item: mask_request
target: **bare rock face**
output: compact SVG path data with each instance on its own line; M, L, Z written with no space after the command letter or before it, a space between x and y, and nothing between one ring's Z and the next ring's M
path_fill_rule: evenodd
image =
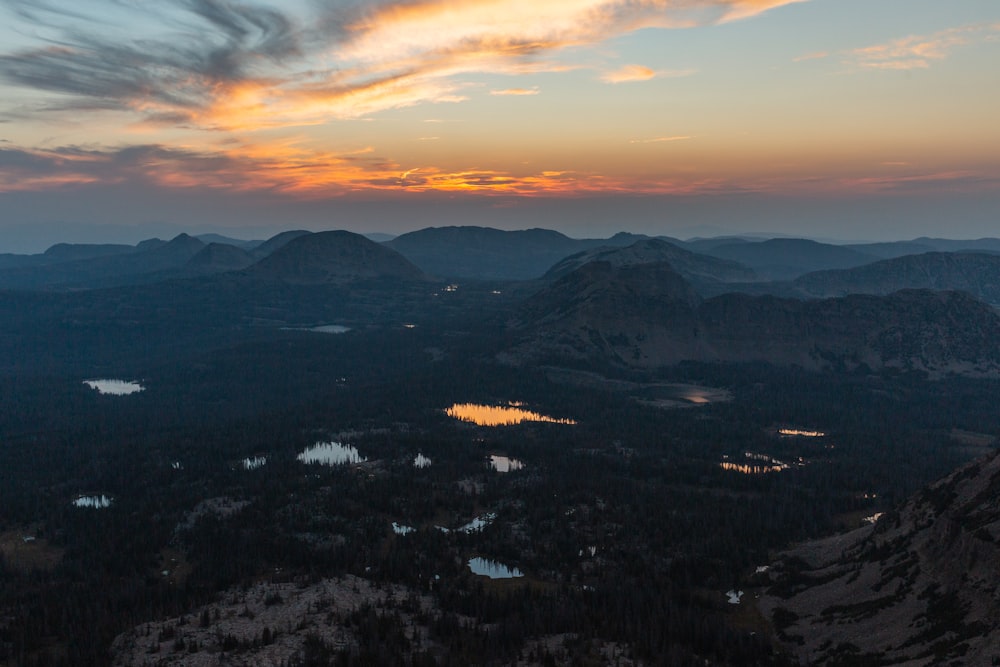
M887 296L859 295L812 301L729 293L703 301L688 283L666 262L620 266L593 261L564 276L529 299L509 325L513 344L503 356L514 363L545 358L561 357L645 368L671 365L687 360L709 362L764 362L779 365L797 365L808 369L851 368L918 370L936 376L952 373L985 376L1000 375L1000 317L995 310L965 293L907 289Z
M421 280L426 278L418 268L396 252L363 236L345 231L331 231L302 235L294 238L248 269L253 276L294 284L337 284L369 279Z
M771 586L758 605L775 626L779 639L808 664L938 665L942 664L991 665L1000 660L1000 555L1000 455L995 455L966 466L913 497L900 510L881 516L875 524L846 534L803 545L782 555L769 571Z

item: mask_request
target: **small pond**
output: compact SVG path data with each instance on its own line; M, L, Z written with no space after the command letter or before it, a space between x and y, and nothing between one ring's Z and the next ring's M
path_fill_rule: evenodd
M526 421L555 423L572 425L577 423L569 419L546 416L539 413L523 409L519 404L512 404L501 406L467 403L456 404L445 410L446 414L452 418L476 424L482 426L502 426L518 424Z
M100 495L80 496L72 502L73 506L80 508L87 508L102 509L110 507L113 503L113 498L104 494Z
M89 387L96 390L103 395L128 395L144 391L145 388L139 383L117 379L94 379L92 380L84 380L83 383Z
M496 472L505 473L523 469L525 466L523 462L517 459L501 455L490 455L489 460L490 465Z
M479 557L468 560L468 566L474 575L486 576L492 579L506 579L524 577L523 573L518 568L511 568L499 562Z
M331 466L343 464L365 462L367 458L361 456L355 447L338 442L319 442L304 450L297 456L297 460L306 464L317 464Z

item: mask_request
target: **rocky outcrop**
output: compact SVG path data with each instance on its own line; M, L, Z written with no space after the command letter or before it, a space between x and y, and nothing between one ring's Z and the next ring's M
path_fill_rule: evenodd
M1000 568L1000 456L996 454L966 466L915 496L897 511L884 514L873 524L849 533L806 544L785 553L769 568L770 589L758 602L761 609L772 622L781 641L808 664L955 665L991 665L1000 660Z

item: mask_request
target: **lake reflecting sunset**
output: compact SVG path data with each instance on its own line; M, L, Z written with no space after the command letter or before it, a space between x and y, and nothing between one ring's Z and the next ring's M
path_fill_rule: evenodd
M576 421L569 419L552 417L511 405L505 406L493 406L478 404L464 403L462 404L455 404L445 410L446 414L453 418L483 426L498 426L513 425L528 421L575 425Z

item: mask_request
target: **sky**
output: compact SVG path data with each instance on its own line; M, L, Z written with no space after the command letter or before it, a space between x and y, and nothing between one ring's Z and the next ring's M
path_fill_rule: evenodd
M36 252L57 241L129 241L189 230L260 239L284 229L344 229L395 234L428 226L467 224L513 229L548 227L576 237L603 237L622 230L683 237L752 232L838 240L1000 236L1000 1L988 0L301 0L246 2L234 0L0 0L0 251Z

